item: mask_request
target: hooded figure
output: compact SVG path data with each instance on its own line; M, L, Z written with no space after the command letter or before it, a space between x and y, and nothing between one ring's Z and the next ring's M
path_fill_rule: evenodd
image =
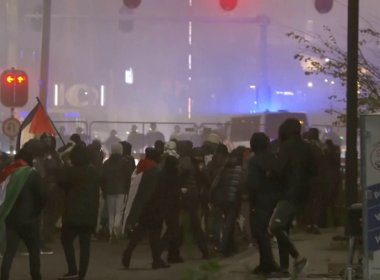
M64 251L68 269L68 272L58 279L85 279L88 267L90 256L90 250L91 236L96 227L99 204L99 199L100 181L99 174L93 165L90 164L90 158L87 148L81 145L76 145L70 154L71 161L73 165L65 168L61 176L60 184L65 193L65 197L64 210L62 218L62 225L61 240ZM74 241L77 236L79 240L80 248L79 270L76 262L75 255Z
M179 181L178 161L179 157L176 150L176 143L173 141L169 141L165 146L164 154L160 163L162 172L161 172L159 180L159 185L161 196L162 206L162 216L167 228L161 239L161 251L168 250L167 259L168 263L180 263L184 261L180 254L180 237L181 239L180 230L180 214L181 202L180 204L181 191Z
M266 274L278 271L275 263L271 247L271 240L267 229L269 224L269 221L279 197L280 187L280 182L278 173L276 172L277 160L274 154L269 151L269 138L263 133L254 133L250 140L251 149L255 155L249 159L247 170L247 190L249 194L251 228L252 234L256 239L258 244L260 257L260 263L254 270L255 274Z
M307 259L300 254L290 239L288 233L293 220L295 216L307 200L310 180L315 169L313 155L310 145L301 138L301 125L299 120L290 118L284 121L279 130L280 145L278 170L281 182L281 195L270 221L269 229L277 238L280 255L280 266L283 274L289 275L289 254L294 260L294 270L295 277L302 273L307 264Z
M125 204L129 190L131 174L128 161L122 156L123 152L122 144L116 143L111 146L111 155L109 159L104 162L102 178L102 191L107 203L108 213L108 222L110 238L110 242L116 241L120 236L122 229L122 223Z

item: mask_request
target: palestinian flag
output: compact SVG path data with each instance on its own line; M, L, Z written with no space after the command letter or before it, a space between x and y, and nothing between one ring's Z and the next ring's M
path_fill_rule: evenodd
M3 168L0 172L0 225L3 224L6 218L12 209L16 200L29 176L32 171L32 169L25 161L21 160L16 160L9 165Z
M137 223L147 204L154 194L157 187L158 178L159 174L159 169L156 164L149 160L141 160L135 170L132 176L131 183L124 212L123 223L123 233L125 233L129 230L134 228ZM141 168L142 165L146 165L142 169Z
M31 139L35 138L45 133L49 135L59 135L54 125L50 119L47 113L40 102L38 100L37 104L27 116L22 123L20 129L17 139L16 148L17 151L27 142Z

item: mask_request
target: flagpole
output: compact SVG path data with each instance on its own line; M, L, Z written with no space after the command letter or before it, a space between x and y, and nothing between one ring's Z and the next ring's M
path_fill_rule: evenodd
M57 129L53 121L51 120L49 115L48 115L46 110L44 106L40 100L39 97L36 97L37 101L44 110L46 114L46 115L50 121L51 123L51 124L55 130L58 135L60 139L64 146L65 144L66 146L65 140L64 142L63 138Z

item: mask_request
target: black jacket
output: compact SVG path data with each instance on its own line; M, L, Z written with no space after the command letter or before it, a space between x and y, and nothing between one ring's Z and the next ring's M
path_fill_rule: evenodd
M172 211L178 208L180 203L181 190L180 189L178 167L178 159L173 156L166 155L160 163L161 169L159 180L159 186L161 198L162 203L164 208Z
M94 167L89 165L73 167L66 167L62 175L60 182L61 187L65 190L65 198L64 211L62 219L63 224L79 225L84 226L95 227L97 223L97 219L99 203L99 188L100 190L99 181L99 175Z
M220 174L216 176L210 190L210 197L212 202L218 205L228 203L236 203L240 202L243 180L243 174L242 165L233 157L228 158L224 167L220 170Z
M193 158L189 156L184 156L179 159L179 163L178 167L179 171L179 181L181 189L186 187L187 191L184 195L184 198L189 199L200 199L200 180L201 180L199 167Z
M316 163L314 159L312 149L310 145L299 137L293 137L295 138L290 138L283 143L280 148L279 159L279 170L281 178L282 188L281 199L289 201L298 205L302 205L307 201L310 187L310 179L316 174Z
M249 159L247 170L247 182L246 182L251 208L272 211L278 201L281 189L281 186L279 174L277 170L277 160L274 154L268 151L264 151L254 155L254 156Z
M6 219L6 224L17 225L21 225L30 223L38 221L41 213L46 203L47 196L46 193L47 193L43 183L41 177L38 172L33 169L30 174L13 207Z
M106 195L127 194L129 190L131 180L131 176L133 171L134 166L131 166L130 162L121 155L117 155L113 154L109 159L104 162L103 168L102 183L103 191Z

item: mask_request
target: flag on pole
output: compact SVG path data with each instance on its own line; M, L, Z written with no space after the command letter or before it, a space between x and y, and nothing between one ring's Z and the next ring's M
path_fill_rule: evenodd
M59 135L59 134L44 108L38 100L37 104L27 116L22 123L20 129L17 139L16 148L17 151L27 142L31 139L35 138L45 133L52 136Z
M2 224L12 209L16 200L29 176L32 171L32 169L25 161L21 160L17 160L5 167L0 171L0 224Z

